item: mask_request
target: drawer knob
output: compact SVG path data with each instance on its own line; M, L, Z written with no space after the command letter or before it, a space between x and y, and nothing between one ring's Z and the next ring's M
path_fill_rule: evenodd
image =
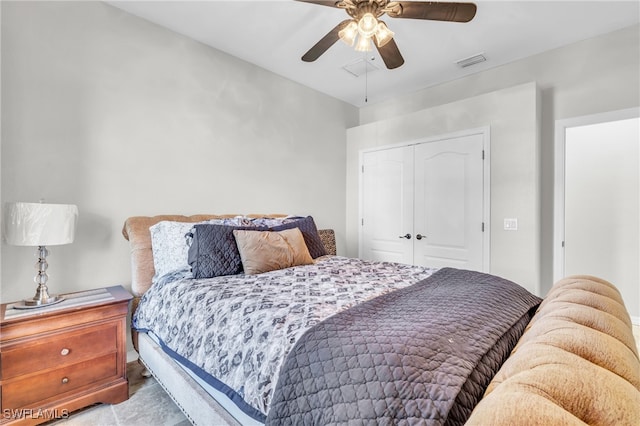
M61 382L64 384L68 383L69 381L70 380L66 377L62 378Z
M65 356L69 354L70 352L71 351L67 348L63 348L60 353L63 356Z

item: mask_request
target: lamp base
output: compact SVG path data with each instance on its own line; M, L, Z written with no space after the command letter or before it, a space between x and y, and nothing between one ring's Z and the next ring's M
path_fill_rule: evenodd
M35 266L37 271L37 273L34 280L38 285L35 296L33 298L24 300L21 303L14 306L15 309L31 309L49 306L60 302L64 300L64 297L56 295L49 295L47 285L48 277L46 271L48 268L46 257L49 253L45 246L38 246L36 253L38 260Z
M61 296L50 296L46 299L35 299L37 298L30 299L26 299L20 302L13 305L13 309L35 309L53 305L61 302L65 300L65 298Z

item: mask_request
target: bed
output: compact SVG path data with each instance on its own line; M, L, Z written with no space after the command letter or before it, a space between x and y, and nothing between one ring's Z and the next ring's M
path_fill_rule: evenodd
M513 282L492 275L449 268L438 269L338 257L332 230L317 230L312 217L289 217L282 215L222 215L129 217L122 231L130 243L132 258L132 288L135 298L131 333L140 359L194 424L346 424L350 423L403 424L462 424L500 413L488 392L498 396L518 369L503 374L503 368L515 359L532 327L541 300ZM625 332L629 314L623 308L616 338L625 346L621 374L629 391L613 405L640 403L637 350ZM640 419L637 406L622 413L632 420Z

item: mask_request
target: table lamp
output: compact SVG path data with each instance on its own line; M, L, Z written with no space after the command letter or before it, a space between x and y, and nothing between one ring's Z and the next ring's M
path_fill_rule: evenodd
M34 297L17 304L13 307L20 309L37 308L57 303L63 300L62 296L49 295L47 285L48 276L47 272L48 264L46 258L49 253L46 246L68 244L73 242L78 214L77 206L73 205L17 202L5 203L3 229L5 240L9 245L24 246L33 246L37 247L36 255L38 259L35 266L37 272L34 279L38 286Z

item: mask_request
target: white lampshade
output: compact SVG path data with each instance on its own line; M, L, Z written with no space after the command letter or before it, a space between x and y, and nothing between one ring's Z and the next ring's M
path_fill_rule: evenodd
M348 45L352 47L355 43L356 38L358 34L358 30L357 23L352 20L346 27L339 31L338 35L340 39Z
M389 29L383 21L379 21L375 35L376 42L378 47L382 47L388 43L392 40L395 34Z
M356 44L355 49L356 51L361 52L367 52L372 50L371 43L371 38L360 35Z
M369 38L373 36L377 28L378 22L377 18L371 13L365 13L360 19L357 26L359 32L361 36Z
M44 246L68 244L73 242L78 214L78 209L76 205L33 203L15 202L15 203L5 203L3 227L5 241L10 245L25 246Z

